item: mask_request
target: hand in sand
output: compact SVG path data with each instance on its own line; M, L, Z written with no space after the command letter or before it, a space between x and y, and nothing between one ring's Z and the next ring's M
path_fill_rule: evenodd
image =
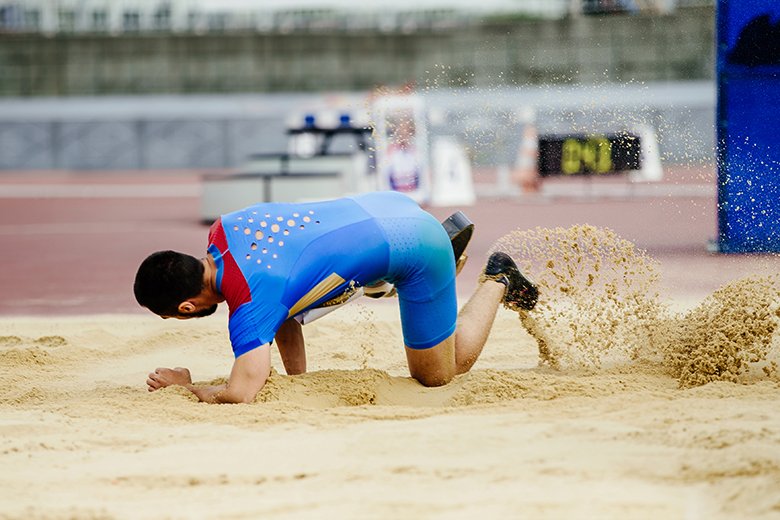
M190 385L192 382L190 371L186 368L178 367L173 369L167 368L158 368L153 372L148 375L147 383L149 392L172 385Z

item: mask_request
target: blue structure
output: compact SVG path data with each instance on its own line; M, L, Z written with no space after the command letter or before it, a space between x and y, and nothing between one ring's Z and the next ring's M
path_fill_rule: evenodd
M763 252L780 252L780 2L776 0L718 0L718 47L717 68L718 94L717 121L718 185L718 244L721 252L734 253Z

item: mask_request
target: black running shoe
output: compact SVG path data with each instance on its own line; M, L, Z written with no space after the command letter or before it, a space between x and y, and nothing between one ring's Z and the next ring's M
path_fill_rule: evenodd
M474 225L466 215L459 210L441 223L450 238L458 273L463 266L467 258L464 253L471 238L474 230Z
M509 255L502 252L495 252L490 256L484 271L484 277L506 285L506 289L503 301L504 305L513 310L530 310L534 308L538 299L538 289L534 283L523 275Z

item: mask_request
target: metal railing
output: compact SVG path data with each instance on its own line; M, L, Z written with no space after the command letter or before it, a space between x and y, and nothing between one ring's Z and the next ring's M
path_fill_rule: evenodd
M357 3L343 0L298 1L294 0L257 2L192 0L0 0L0 32L87 33L182 32L266 31L279 32L338 30L412 31L425 28L446 28L472 23L485 17L498 16L518 16L548 18L560 18L568 13L571 0L482 0L476 3L457 0L400 1L391 3L372 0Z
M392 3L366 0L358 4L344 0L327 0L300 2L293 0L257 2L194 0L0 0L0 32L79 33L204 32L252 31L263 32L347 31L368 30L409 32L422 29L445 29L470 24L497 17L522 17L554 19L572 15L647 12L667 13L677 8L714 6L714 0L523 0L482 0L478 2L459 0L396 1Z

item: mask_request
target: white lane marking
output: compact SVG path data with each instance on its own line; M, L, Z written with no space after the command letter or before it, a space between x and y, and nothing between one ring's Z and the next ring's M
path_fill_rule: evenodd
M619 198L709 198L717 195L717 187L713 184L630 184L550 184L543 184L540 194L520 196L519 190L511 195L523 198L544 200L552 197L589 198L608 197ZM478 197L488 198L507 196L506 189L492 184L474 184Z
M542 194L551 196L588 197L592 196L613 197L623 197L627 198L636 197L670 197L674 198L679 197L687 198L696 197L714 197L717 193L716 185L693 184L609 184L582 186L548 184L542 186Z
M0 225L0 236L10 236L49 235L53 234L60 235L108 234L127 233L161 233L182 232L181 227L161 225L156 224L152 225L147 222L133 222L129 223L117 222L100 223L86 222L52 222L48 223L6 224Z
M35 198L192 198L199 197L202 191L200 184L118 184L102 185L92 184L88 185L80 184L0 184L0 198L16 199Z

